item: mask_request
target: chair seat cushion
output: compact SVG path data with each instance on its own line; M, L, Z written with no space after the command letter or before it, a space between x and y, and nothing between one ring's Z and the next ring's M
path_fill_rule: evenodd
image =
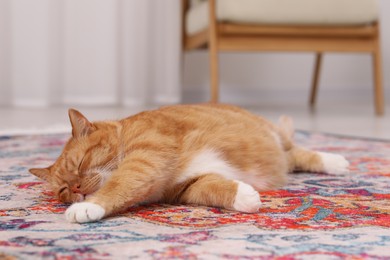
M357 25L368 24L374 22L378 19L378 5L377 0L221 0L217 2L217 20L222 21L247 24L278 25L293 25L334 26ZM201 31L207 27L208 21L208 1L194 0L186 16L186 30L187 34L191 35Z

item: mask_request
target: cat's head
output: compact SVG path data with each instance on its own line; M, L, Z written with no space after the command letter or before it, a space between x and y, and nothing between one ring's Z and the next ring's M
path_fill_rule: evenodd
M69 116L72 127L72 136L66 144L61 154L54 164L46 168L35 168L28 170L34 175L48 182L60 201L68 203L76 202L84 200L84 197L98 190L114 169L116 169L120 159L118 152L118 123L114 122L98 122L92 123L85 118L78 110L70 109Z

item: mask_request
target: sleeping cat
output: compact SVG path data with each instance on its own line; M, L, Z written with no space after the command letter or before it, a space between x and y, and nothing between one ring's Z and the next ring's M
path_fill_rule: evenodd
M31 173L48 182L52 187L61 202L74 203L67 209L65 214L68 221L81 223L96 221L122 211L137 204L154 202L175 203L185 203L218 207L249 213L257 212L261 205L260 197L258 192L280 188L287 183L287 173L295 171L328 172L334 174L347 172L349 164L345 158L339 155L307 150L294 144L292 138L294 133L292 121L287 117L281 117L277 126L262 118L237 107L218 104L203 104L201 105L181 105L164 107L156 110L143 112L119 121L90 122L78 111L70 109L69 114L72 127L72 136L65 146L62 153L53 165L47 168L30 169Z

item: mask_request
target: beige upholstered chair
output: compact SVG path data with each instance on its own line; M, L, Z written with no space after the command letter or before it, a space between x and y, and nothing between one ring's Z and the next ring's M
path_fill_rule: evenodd
M373 58L374 78L375 110L378 115L384 114L384 101L382 83L382 73L378 8L376 0L218 0L183 0L183 45L185 50L208 47L210 56L211 90L211 102L218 102L219 94L218 51L281 51L316 52L316 59L310 97L310 104L315 105L322 56L323 52L361 52L370 53Z

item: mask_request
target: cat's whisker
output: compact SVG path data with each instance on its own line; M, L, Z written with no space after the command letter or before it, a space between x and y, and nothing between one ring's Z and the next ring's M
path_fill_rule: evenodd
M118 165L120 161L119 159L120 155L118 155L116 156L104 165L100 167L97 169L99 172L103 172L105 174L101 174L105 176L112 172L113 170L117 168L117 164Z
M121 154L118 154L115 156L104 165L98 168L100 169L104 170L102 171L110 170L120 162L120 160L119 160L121 156Z
M84 183L83 188L82 188L84 192L88 194L93 192L100 188L101 178L100 174L97 173L97 174L92 177L93 178L88 179L88 181Z

